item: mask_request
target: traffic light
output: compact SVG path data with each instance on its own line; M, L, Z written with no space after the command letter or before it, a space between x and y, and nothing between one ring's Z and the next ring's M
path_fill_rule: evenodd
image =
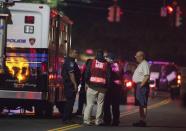
M182 18L181 14L182 16L182 12L179 5L178 7L177 5L176 12L176 16L175 25L176 27L180 27L183 23L182 22Z
M167 8L167 12L168 14L172 14L174 12L174 8L172 6L168 5Z
M120 22L121 18L122 13L123 15L122 9L118 6L117 5L116 12L116 22Z
M179 6L177 1L173 1L172 3L168 5L164 5L161 9L160 14L161 17L167 17L168 15L170 24L172 27L179 27L183 24L182 21L183 23L182 18L183 20L182 12L180 6Z
M114 17L115 11L114 6L112 6L108 8L108 15L107 20L110 22L114 22L115 20L114 19L115 15Z
M173 6L169 5L165 6L163 6L160 11L160 16L163 17L167 17L167 15L172 15L174 12L175 11Z
M120 22L121 18L122 13L123 14L122 10L119 6L115 5L108 8L108 17L107 18L109 22Z

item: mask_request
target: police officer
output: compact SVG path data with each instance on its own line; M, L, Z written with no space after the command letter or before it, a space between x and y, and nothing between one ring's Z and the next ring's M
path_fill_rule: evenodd
M182 98L182 103L185 108L186 108L186 92L184 92Z
M86 103L86 94L85 79L85 71L87 67L87 65L91 62L91 58L90 60L89 58L83 66L81 80L80 89L79 94L78 105L78 109L75 115L78 116L82 116L83 108Z
M64 86L64 93L66 100L64 110L64 114L62 114L62 119L64 123L68 123L71 122L71 118L74 104L76 96L76 94L78 90L78 86L80 82L81 73L79 68L75 60L77 58L77 54L78 55L76 50L70 50L69 55L69 57L66 57L63 65L62 74Z
M123 83L122 85L122 82L123 72L121 67L119 63L118 61L117 63L116 57L113 53L109 53L107 57L107 61L111 64L112 72L111 77L111 81L110 86L108 92L107 92L105 97L104 112L104 124L107 125L118 126L120 121L119 122L120 114L119 106L120 104L120 95ZM112 107L112 115L111 112L111 105Z
M107 90L107 84L110 78L110 70L109 65L104 58L103 51L98 51L97 54L96 59L92 60L89 65L88 65L86 70L85 75L86 86L88 87L87 92L87 103L84 114L84 125L92 125L91 120L91 114L95 101L97 102L97 109L96 116L95 125L100 126L103 124L103 110L105 94Z

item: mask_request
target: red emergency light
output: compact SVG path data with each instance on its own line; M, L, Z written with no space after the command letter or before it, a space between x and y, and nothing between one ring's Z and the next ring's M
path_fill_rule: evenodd
M86 54L91 55L95 54L93 53L95 52L91 49L87 49L86 52Z
M33 16L25 16L25 24L34 24L35 20L35 17Z

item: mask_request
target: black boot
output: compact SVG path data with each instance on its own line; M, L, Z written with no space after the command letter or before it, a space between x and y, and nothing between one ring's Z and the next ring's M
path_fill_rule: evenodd
M146 122L141 120L139 122L133 123L133 126L136 127L146 127Z

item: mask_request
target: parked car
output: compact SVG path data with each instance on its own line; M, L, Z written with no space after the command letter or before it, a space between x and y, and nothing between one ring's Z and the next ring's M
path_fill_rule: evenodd
M134 86L135 87L133 80L132 82L132 77L135 70L137 66L138 65L134 62L125 62L124 66L122 67L124 67L123 71L124 69L123 81L124 85L122 90L122 94L121 97L122 95L121 102L123 104L128 104L127 99L129 95L132 96L136 95L135 94L134 92L135 92ZM135 104L135 101L134 102Z
M169 62L151 61L149 62L150 66L150 80L154 82L151 85L150 83L150 87L156 89L154 90L165 91L170 91L171 97L171 98L175 99L174 98L180 95L181 81L181 74L180 74L178 66L176 64Z

